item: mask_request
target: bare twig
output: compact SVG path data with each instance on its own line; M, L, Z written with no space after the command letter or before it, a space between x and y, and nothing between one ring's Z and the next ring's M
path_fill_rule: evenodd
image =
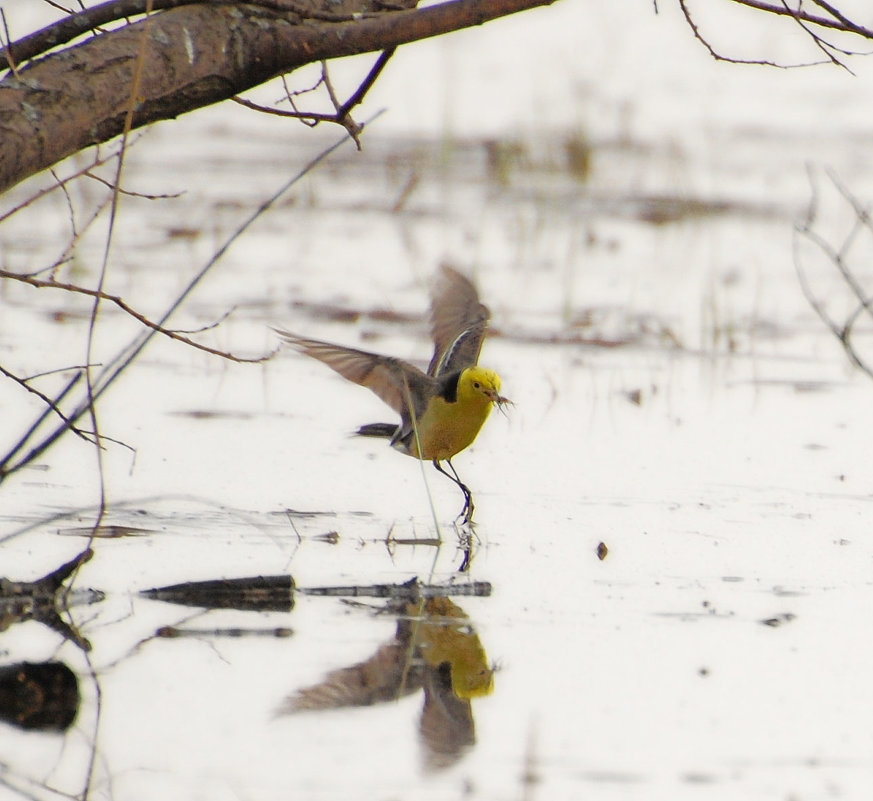
M838 9L830 3L820 0L812 0L813 3L829 13L843 26L842 29L850 32L869 37L873 35L873 30L867 29L850 20Z
M261 363L268 360L274 355L275 351L265 355L256 357L240 357L229 352L209 347L188 338L178 331L166 328L136 310L119 296L108 293L100 289L92 289L61 281L36 279L33 275L15 273L0 268L0 277L21 282L40 289L56 289L89 297L95 300L111 303L146 327L170 339L181 342L204 352L238 363ZM214 323L198 330L206 330L218 324Z
M119 191L126 154L126 146L132 128L133 114L138 102L150 22L153 0L147 0L146 9L147 17L140 34L140 44L130 86L128 99L109 207L109 223L106 235L102 259L87 330L86 345L85 383L87 399L87 414L90 418L95 441L94 453L97 466L99 493L99 509L93 525L88 545L92 545L94 537L102 522L106 508L106 486L100 428L94 393L94 379L91 364L102 293L108 271L119 201ZM86 775L83 797L87 799L93 778L95 766L95 756L93 752Z
M346 142L348 138L344 136L319 154L288 180L241 224L190 281L151 329L133 340L108 363L96 377L89 397L77 405L67 417L73 424L89 409L139 355L151 339L183 303L200 282L228 250L256 220L269 210L281 197L323 161ZM50 432L21 455L39 426L52 411L47 408L19 441L0 461L0 484L10 475L33 461L48 449L69 430L69 424L65 423ZM71 391L81 378L80 372L61 391L54 399L56 405ZM382 114L380 110L365 126Z
M56 430L58 434L49 442L39 449L34 448L15 465L10 466L15 457L27 444L39 428L52 412L75 387L84 375L84 370L77 370L74 376L70 379L62 390L49 402L44 410L0 461L0 483L11 473L36 459L60 434L70 429L81 414L81 410L74 416L64 417L64 424Z
M357 105L361 103L365 95L373 85L380 74L394 53L397 48L390 48L381 52L377 60L365 79L356 91L337 112L342 116L345 116Z
M867 39L873 39L873 30L852 22L827 4L820 2L815 3L833 15L834 19L814 15L801 9L792 9L783 4L776 5L758 0L731 0L738 4L777 15L788 16L824 28L851 33Z
M679 6L694 36L706 49L715 60L731 63L774 67L781 69L786 69L792 67L800 67L813 66L824 62L805 63L792 65L785 65L764 59L746 59L726 56L717 51L705 36L701 33L688 8L686 0L679 0Z
M23 378L14 374L10 371L0 365L0 372L5 376L19 385L27 391L33 394L38 398L67 425L72 432L87 442L91 442L84 431L75 426L64 414L55 401L50 398L42 392L31 385L31 381L38 376L31 376L27 378ZM74 368L81 373L82 368Z
M714 59L731 63L770 66L782 69L813 66L830 63L852 72L845 63L838 58L835 53L847 56L858 55L863 53L840 47L824 38L813 29L817 27L849 34L873 41L873 31L853 22L840 13L828 3L819 2L815 3L833 15L828 17L812 14L799 7L791 7L786 0L779 0L778 5L756 0L732 0L732 2L767 13L789 17L809 36L815 47L823 53L827 60L792 64L781 64L765 59L748 59L724 55L716 49L696 24L685 0L678 0L680 8L694 36L707 50Z
M230 99L234 102L245 107L258 112L282 117L298 119L310 125L320 122L338 122L336 114L331 114L301 111L296 109L292 111L262 105L254 102L242 97L235 96Z
M63 178L56 177L55 183L31 195L25 200L0 216L0 224L18 212L30 206L53 191L60 189L73 180L84 175L91 177L90 171L104 164L117 156L116 151L104 157L100 157L96 152L91 164ZM132 145L136 142L130 142L128 148Z
M862 229L873 234L869 211L841 184L836 175L828 171L828 178L844 199L852 206L856 222L839 247L835 247L814 229L818 212L818 187L810 172L811 196L805 219L795 226L794 251L794 260L800 286L805 298L817 315L841 344L850 361L873 379L873 367L859 354L852 339L856 325L864 313L873 320L873 298L857 279L849 264L850 251ZM803 268L799 250L798 237L802 237L814 245L838 271L843 282L849 287L857 302L856 306L841 325L834 320L814 292Z
M850 52L843 51L832 44L826 41L813 30L810 24L801 19L796 13L789 14L795 22L809 37L815 46L833 65L841 67L851 74L854 74L850 68L836 57L833 51L841 52L845 55L852 55ZM785 9L791 12L796 11L790 8L785 0L781 0Z
M362 128L350 117L353 108L360 104L395 51L395 47L381 53L365 78L354 93L343 104L338 100L329 77L327 62L322 62L321 77L315 85L307 89L295 92L288 91L286 85L286 97L294 110L290 111L264 106L237 96L230 98L235 102L248 108L264 113L299 119L312 128L320 122L329 122L338 124L344 127L355 142L359 151L361 146L358 136ZM323 84L336 111L332 114L302 111L296 108L294 96L311 92Z
M166 193L155 194L138 192L118 187L111 182L103 178L92 173L90 167L79 173L79 174L105 186L115 192L117 188L119 195L149 200L176 199L183 196L184 192Z
M3 44L3 50L6 62L14 76L18 79L19 75L17 65L12 56L9 46L11 39L4 9L0 6L0 19L2 23L4 33Z

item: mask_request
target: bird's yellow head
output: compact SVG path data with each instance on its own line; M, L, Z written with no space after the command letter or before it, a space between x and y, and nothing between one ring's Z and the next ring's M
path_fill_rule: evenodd
M465 369L461 374L458 381L458 396L460 400L494 403L499 406L509 401L499 395L501 384L500 378L495 371L477 366L473 366Z

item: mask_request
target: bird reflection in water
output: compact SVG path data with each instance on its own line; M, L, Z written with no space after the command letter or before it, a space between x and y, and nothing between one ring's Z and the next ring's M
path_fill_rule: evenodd
M393 640L382 645L369 659L351 666L332 671L318 684L301 689L287 698L277 711L277 716L302 712L363 706L392 701L422 689L424 697L419 729L427 769L436 770L453 765L476 740L471 698L488 695L493 691L494 669L488 662L484 649L466 614L447 597L435 597L416 603L398 604L399 618Z

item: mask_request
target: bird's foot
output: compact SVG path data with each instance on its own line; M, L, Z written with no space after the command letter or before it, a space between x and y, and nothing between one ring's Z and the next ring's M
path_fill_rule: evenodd
M471 523L463 523L459 526L456 520L455 529L458 536L458 546L463 554L463 558L457 572L469 572L472 561L474 545L478 540L473 527Z

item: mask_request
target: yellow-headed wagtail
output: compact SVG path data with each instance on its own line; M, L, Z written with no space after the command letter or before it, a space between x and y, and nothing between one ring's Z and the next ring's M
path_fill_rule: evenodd
M471 523L474 507L470 490L460 479L450 459L473 442L489 414L493 404L500 406L509 401L500 395L500 379L496 372L476 365L491 315L479 300L478 293L470 280L452 268L444 266L437 277L431 296L431 334L435 345L433 357L426 373L403 360L307 338L276 328L283 339L303 353L325 363L345 378L370 389L401 416L400 424L378 423L361 426L356 434L390 438L390 444L402 453L424 460L431 460L436 469L456 483L464 494L464 506L459 516ZM451 475L440 465L444 460L449 467Z

